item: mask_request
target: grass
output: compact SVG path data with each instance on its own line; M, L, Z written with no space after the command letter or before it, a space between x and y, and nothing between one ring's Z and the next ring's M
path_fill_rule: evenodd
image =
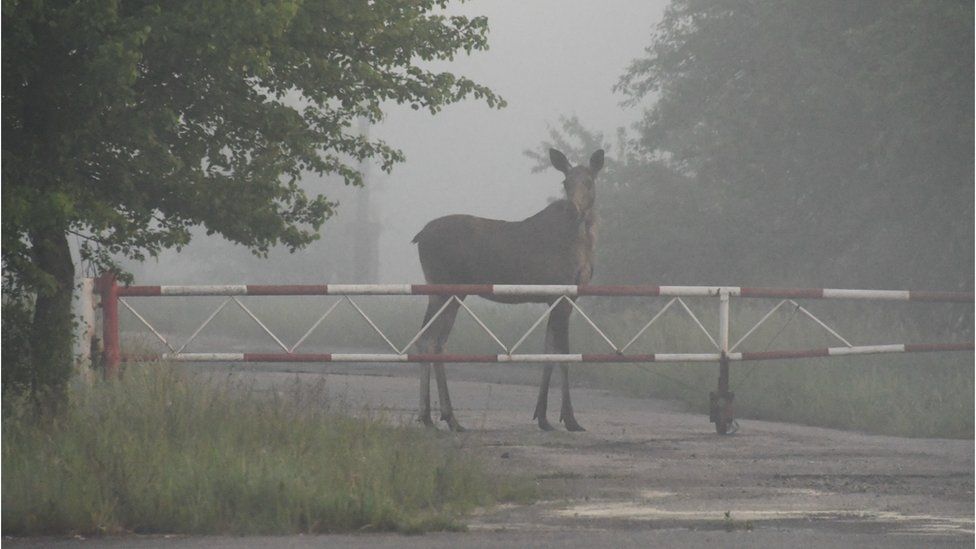
M732 364L731 382L737 415L902 436L973 438L974 372L971 353L929 353L848 357ZM821 301L802 304L855 344L967 341L973 339L972 304ZM716 386L716 364L674 364L618 365L574 365L574 378L633 396L669 398L684 401L694 410L707 414L708 392ZM737 349L742 350L804 349L843 345L814 323L784 306ZM664 304L664 300L583 298L579 304L616 343L623 344ZM676 303L627 352L714 352L714 347ZM289 344L297 340L335 298L250 299L245 303ZM343 304L307 340L305 349L363 348L389 353L383 342L348 304ZM423 298L356 298L357 302L398 346L409 340L420 326L425 303ZM511 344L546 310L542 305L503 306L472 298L467 302L504 342ZM242 312L228 307L205 333L225 341L240 341L245 333L249 350L273 350L277 345ZM185 300L139 307L168 331L188 333L208 314L207 304ZM462 309L445 352L482 354L502 351ZM773 301L737 300L733 304L732 343L737 340L772 307ZM606 352L610 350L577 313L572 316L572 352ZM717 300L687 299L688 304L712 335L718 334ZM544 322L520 348L518 352L542 352ZM124 326L136 326L132 319L123 318ZM187 350L207 349L195 343ZM214 298L211 309L220 302Z
M150 365L129 369L121 381L72 388L70 405L63 416L37 418L28 403L13 397L4 398L2 443L2 519L4 535L139 533L205 533L272 534L378 530L412 532L463 528L458 518L475 506L512 498L532 498L513 480L487 478L477 460L461 452L455 439L413 427L397 426L367 413L352 418L331 406L322 388L293 387L287 394L260 394L251 388L187 375L171 365Z
M735 396L736 417L771 420L908 437L951 438L973 438L973 367L970 357L935 358L923 355L924 363L911 356L866 356L830 359L782 361L755 363L732 363L730 384ZM685 402L692 411L708 414L708 392L715 389L718 367L712 364L676 364L609 365L598 370L582 370L582 377L591 383L631 396L668 398Z

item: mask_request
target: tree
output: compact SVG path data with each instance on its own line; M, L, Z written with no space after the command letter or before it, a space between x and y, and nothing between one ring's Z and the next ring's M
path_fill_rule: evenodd
M190 227L198 225L263 254L277 244L295 250L316 239L321 225L334 211L326 196L306 194L297 183L304 173L337 174L348 184L361 184L354 162L372 157L387 171L404 157L394 146L356 134L355 119L381 120L383 104L398 103L435 113L445 105L472 96L498 108L504 102L489 89L466 78L425 68L424 63L487 48L487 19L444 15L447 0L306 1L294 0L228 2L91 0L82 2L4 0L3 5L3 156L2 259L5 291L36 296L31 333L31 389L49 388L59 395L70 370L70 301L74 269L66 236L76 234L85 240L81 255L103 269L116 269L112 255L141 259L189 242Z
M757 270L772 265L815 278L823 284L845 284L971 288L973 283L973 47L973 3L958 1L882 0L809 2L802 0L674 0L654 34L645 56L634 61L617 85L632 105L647 105L636 145L648 157L661 160L720 196L729 224L725 233L735 235L727 251L730 260L758 266L753 275L767 276Z

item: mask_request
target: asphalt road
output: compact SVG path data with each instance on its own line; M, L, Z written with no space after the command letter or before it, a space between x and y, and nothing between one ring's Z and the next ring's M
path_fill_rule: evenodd
M972 547L974 543L974 445L972 440L908 439L752 420L739 420L740 430L732 436L717 436L705 416L686 413L678 404L657 400L623 398L598 389L573 388L576 417L588 432L540 432L531 419L539 367L512 365L450 366L452 398L459 419L470 431L456 435L466 450L486 457L490 466L504 473L517 473L540 485L548 499L529 505L507 505L481 510L468 520L469 532L404 536L385 534L272 537L129 537L93 539L6 539L3 544L15 547L127 547L144 548L305 547L670 547L771 547L782 546L837 547ZM299 380L310 383L325 374L330 393L354 411L364 405L385 410L394 420L412 421L419 387L412 366L362 366L271 370L209 366L207 371L249 380L271 391ZM552 389L550 421L558 419L559 388Z

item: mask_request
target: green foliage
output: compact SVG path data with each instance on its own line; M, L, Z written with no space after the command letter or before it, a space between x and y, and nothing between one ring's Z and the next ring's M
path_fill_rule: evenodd
M29 234L39 224L85 236L83 254L101 266L110 266L112 253L138 259L187 244L190 226L199 225L262 253L278 243L294 250L314 240L323 221L332 214L334 204L321 194L308 196L297 183L304 173L337 174L348 184L362 184L353 162L375 157L385 171L404 158L400 151L386 143L356 134L355 120L380 121L383 103L405 104L435 112L470 95L498 107L504 102L489 89L466 78L424 68L422 62L451 59L456 53L486 49L487 19L442 15L447 0L357 2L280 0L271 2L60 2L11 0L3 2L3 255L5 280L18 279L30 288L41 285L47 274L32 261Z
M649 104L634 138L620 129L614 147L575 118L563 119L537 151L555 145L577 160L601 144L611 152L598 182L599 233L596 283L624 283L972 289L973 283L973 106L973 4L961 2L821 2L757 0L675 0L669 8L643 58L634 61L618 85L632 105ZM972 438L973 374L971 354L941 353L734 364L731 377L737 415L907 436ZM962 341L973 338L972 307L915 305L897 315L878 313L881 304L834 304L843 333L859 342ZM653 364L578 368L583 379L636 396L675 398L707 414L707 391L715 387L715 364ZM650 352L699 352L708 346L694 325L669 319L641 343ZM616 315L637 317L603 325L612 337L630 336L623 327L650 317L634 303L619 305ZM773 348L819 348L827 343L787 333ZM573 348L596 349L603 344L589 330L576 328ZM542 153L527 151L541 169L548 166ZM737 306L740 314L754 304Z
M900 287L973 287L973 248L973 4L957 1L933 3L916 0L812 3L801 0L676 0L670 5L643 57L634 61L617 85L632 106L649 102L635 145L646 156L662 162L695 180L696 198L723 219L723 230L712 237L729 234L726 263L736 272L748 271L735 263L783 266L808 273L819 282ZM685 218L656 219L654 238L673 224L695 223Z
M400 150L357 133L356 120L379 121L386 103L407 104L434 112L469 95L498 108L505 103L489 89L466 78L425 68L428 62L487 48L487 19L443 15L447 0L313 1L289 0L124 2L96 0L77 2L5 0L2 5L2 124L3 128L2 249L4 291L38 298L30 336L34 392L44 386L62 394L71 366L70 304L74 270L67 235L82 237L81 255L98 271L120 271L113 258L142 260L167 248L182 248L190 239L192 226L202 226L263 256L275 245L293 251L317 240L322 223L332 215L335 204L320 192L307 193L298 183L303 174L333 175L354 186L363 184L354 163L374 158L386 172L404 158Z
M29 329L33 311L33 304L26 299L4 298L2 305L3 328L0 332L2 339L0 350L2 354L0 361L4 365L0 369L2 376L0 383L4 391L15 391L19 392L30 386L31 382L29 335Z
M3 425L3 522L5 535L132 532L149 533L304 533L361 530L401 530L410 532L459 528L460 513L509 493L509 481L488 482L477 463L459 452L452 441L420 428L392 426L376 415L346 416L331 403L323 386L264 391L182 374L171 365L135 365L120 382L75 388L68 411L59 418L37 417L26 401L5 397Z

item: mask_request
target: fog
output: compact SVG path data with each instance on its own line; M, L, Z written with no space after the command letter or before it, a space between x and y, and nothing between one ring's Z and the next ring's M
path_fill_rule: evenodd
M335 177L305 176L302 187L341 202L336 215L321 228L322 240L294 254L277 248L267 260L200 230L187 249L167 252L142 264L125 262L140 284L423 282L413 237L428 221L454 212L507 220L522 220L562 194L561 174L524 152L537 150L557 131L571 162L582 163L597 146L607 146L607 166L597 179L598 239L595 282L609 284L664 284L967 290L973 286L972 55L972 28L950 9L891 15L882 4L837 4L830 19L806 12L798 5L770 5L754 14L705 4L678 8L697 12L699 29L684 35L680 16L665 17L666 1L553 2L490 1L451 5L450 12L489 17L489 49L432 66L489 86L508 101L504 109L493 109L473 98L450 105L437 114L387 103L384 120L367 131L404 151L406 159L388 174L367 165L365 189L344 187ZM955 313L948 319L920 324L970 330ZM627 129L627 154L621 155L616 132ZM583 131L561 123L577 116ZM778 34L776 29L801 29L804 33Z
M625 0L607 4L583 0L523 2L512 0L491 0L450 6L450 12L472 16L487 15L490 24L489 51L457 56L455 61L434 66L488 85L503 96L509 105L498 111L472 99L451 105L436 115L388 104L386 121L369 131L405 152L406 160L388 175L372 167L368 172L368 191L344 188L338 183L309 175L302 184L311 192L321 192L341 202L338 214L322 227L323 240L293 256L283 251L272 253L273 262L255 258L244 248L200 232L183 252L169 251L144 264L124 263L134 273L136 283L277 283L276 269L291 282L350 282L353 241L343 226L355 222L356 201L368 194L372 216L380 223L377 279L354 282L422 282L416 247L409 241L429 220L457 212L513 221L533 214L561 193L561 175L554 170L532 174L533 161L522 154L526 148L537 148L562 116L578 116L588 127L612 135L618 127L631 125L641 113L618 105L624 98L611 90L629 63L648 45L652 28L660 19L667 1ZM303 261L301 256L321 257L329 249L320 269L316 261Z
M361 164L365 188L345 187L338 176L307 175L299 183L311 195L323 194L341 205L320 230L322 239L295 253L273 248L266 259L198 228L190 245L142 263L123 262L138 284L270 284L423 283L418 250L434 283L577 284L789 288L775 295L816 296L826 293L795 288L909 290L954 303L884 303L858 299L795 302L737 298L729 310L705 298L666 311L673 299L581 296L578 314L562 304L553 309L542 337L542 303L516 307L474 299L432 321L440 298L355 298L366 306L304 296L246 299L249 309L223 311L223 298L171 298L143 310L159 331L195 351L276 352L264 331L271 325L288 353L433 353L490 355L518 340L520 353L608 352L691 354L719 347L712 334L724 328L738 351L812 357L855 352L964 349L974 333L970 294L928 294L924 291L970 292L974 283L973 4L827 0L822 2L622 1L611 2L483 0L450 6L450 13L488 17L490 49L424 67L469 78L506 99L506 108L494 109L474 97L451 104L436 114L387 103L382 122L360 129L402 151L406 159L386 174L375 165ZM972 356L967 352L868 358L842 357L777 362L783 376L749 375L756 370L737 367L735 385L755 403L755 416L918 436L972 436ZM679 397L694 407L704 404L702 393L683 389L714 383L714 369L683 371L685 364L656 378L643 369L583 369L591 381L639 396ZM517 226L454 217L411 241L429 221L454 213L517 221L551 205L554 213ZM128 342L166 352L125 310ZM219 312L222 318L186 339L189 328ZM563 179L570 201L551 204L564 193ZM547 152L555 144L568 158ZM871 292L836 295L879 297Z

